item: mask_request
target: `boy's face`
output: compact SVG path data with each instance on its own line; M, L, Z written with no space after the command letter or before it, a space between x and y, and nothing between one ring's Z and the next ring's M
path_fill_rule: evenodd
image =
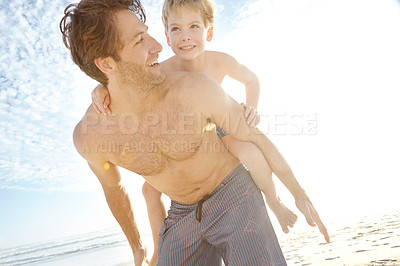
M194 9L187 7L180 7L168 17L168 29L166 33L168 45L172 48L173 52L179 57L184 60L192 60L204 52L206 40L211 42L213 30L212 27L206 29L201 15Z

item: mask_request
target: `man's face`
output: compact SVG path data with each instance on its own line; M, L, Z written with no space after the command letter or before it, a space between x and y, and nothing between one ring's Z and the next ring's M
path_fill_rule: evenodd
M162 50L162 46L153 38L147 33L147 26L142 23L133 13L127 10L117 12L117 29L119 33L119 38L123 48L120 50L119 55L121 59L120 61L116 62L117 65L119 81L130 85L134 84L147 87L150 86L152 87L163 82L165 78L165 74L161 70L158 60L158 55Z
M212 28L206 29L204 23L203 19L198 12L191 8L187 7L180 7L168 17L168 23L167 40L173 51L177 56L184 60L192 60L204 52L206 40L210 41L212 37Z

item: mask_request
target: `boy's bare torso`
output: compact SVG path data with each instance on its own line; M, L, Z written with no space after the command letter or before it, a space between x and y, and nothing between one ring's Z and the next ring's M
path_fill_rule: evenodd
M198 72L202 72L210 76L220 84L223 80L226 75L226 67L224 64L224 54L219 52L211 51L204 51L204 56L200 62L196 62L196 60L193 60L194 64L190 64L189 61L187 66L182 65L182 61L175 55L161 63L162 69L164 72L185 71L192 72L196 71Z
M201 199L212 191L239 162L235 157L228 152L214 131L205 131L204 129L211 117L207 114L198 111L190 98L190 88L183 89L171 79L164 82L160 99L154 104L143 109L139 112L134 106L123 114L107 117L98 114L90 107L85 116L88 124L87 129L91 150L101 154L104 160L127 169L141 175L158 190L164 193L174 200L184 203L194 203Z

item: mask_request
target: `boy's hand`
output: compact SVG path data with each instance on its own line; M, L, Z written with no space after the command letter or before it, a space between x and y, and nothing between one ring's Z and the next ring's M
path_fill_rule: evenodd
M253 127L259 124L260 120L260 116L258 114L257 109L251 106L247 105L246 105L243 103L241 103L241 105L244 109L246 120L246 121L249 126Z
M107 88L105 87L101 84L99 84L92 92L91 94L92 98L92 105L94 109L95 109L97 113L102 113L105 115L110 115L111 111L108 106L109 106L110 102L110 96Z

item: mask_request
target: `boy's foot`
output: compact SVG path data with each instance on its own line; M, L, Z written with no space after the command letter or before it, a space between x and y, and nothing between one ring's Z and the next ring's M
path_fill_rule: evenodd
M278 220L284 233L289 233L289 226L291 229L296 222L297 220L297 217L295 213L294 213L289 209L282 203L281 204L280 200L278 205L272 208L271 208Z

